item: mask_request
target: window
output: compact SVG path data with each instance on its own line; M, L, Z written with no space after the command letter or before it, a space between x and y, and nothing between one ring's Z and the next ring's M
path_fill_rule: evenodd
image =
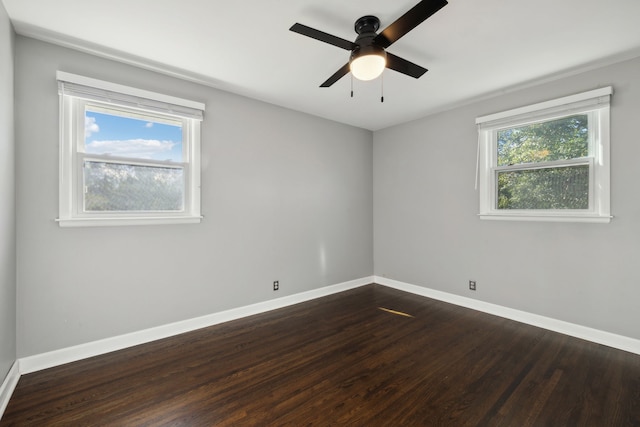
M58 221L61 226L84 226L183 223L200 222L200 124L203 114L204 104L65 73L57 72L60 98L60 214Z
M479 130L478 149L478 173L480 196L480 218L485 219L604 222L610 222L609 189L609 106L612 88L609 87L478 118L476 122Z

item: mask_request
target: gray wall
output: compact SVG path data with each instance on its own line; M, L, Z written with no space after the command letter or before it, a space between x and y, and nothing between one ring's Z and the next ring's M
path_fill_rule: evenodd
M635 186L640 149L634 129L640 115L640 60L633 60L484 101L372 133L27 38L17 36L15 47L17 214L17 355L22 357L178 321L375 274L640 339L637 306L640 287L632 265L640 258L640 199ZM202 225L182 225L61 229L54 223L58 205L58 101L54 71L61 70L205 102L208 108L203 126ZM476 142L475 117L610 84L615 88L612 106L612 211L615 216L610 225L482 221L477 218L478 198L474 185ZM2 160L2 221L2 273L2 349L0 373L7 370L15 357L13 321L15 289L13 210L13 149L11 101L5 102L2 117ZM10 76L0 83L11 92L12 33L5 15L1 19L3 66ZM470 278L479 282L476 293L466 290ZM281 291L272 292L271 281L280 279Z
M18 357L22 357L238 307L372 275L373 268L372 167L372 132L358 129L49 44L20 36L16 38L16 87L18 274ZM205 218L200 225L146 226L62 229L54 221L58 213L58 100L55 77L56 69L204 102L207 106L202 129L202 210ZM280 292L272 291L272 280L280 280Z
M640 148L638 125L640 118L640 58L494 98L374 133L374 274L417 285L481 300L606 331L640 339L638 302L640 298L640 279L636 270L640 257L640 199L638 187ZM473 120L479 116L596 88L607 85L614 86L611 113L611 197L613 221L606 224L481 221L478 217L478 195L474 188L477 134ZM477 280L478 291L468 291L468 280Z
M0 2L0 384L16 359L16 259L15 206L15 158L13 96L14 33L3 5Z

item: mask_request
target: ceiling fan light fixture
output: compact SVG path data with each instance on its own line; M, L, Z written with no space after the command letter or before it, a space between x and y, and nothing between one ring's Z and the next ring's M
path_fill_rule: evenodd
M294 24L289 30L351 52L350 60L319 86L325 88L330 87L344 76L350 72L355 79L366 80L371 80L381 75L386 67L400 73L417 79L425 73L427 69L394 55L386 53L386 49L428 18L448 4L448 0L420 0L419 2L379 33L380 21L376 16L370 15L363 16L355 21L354 30L358 35L354 43L350 41L298 23Z
M381 75L386 65L386 51L381 47L373 45L363 46L359 49L353 50L350 60L350 70L354 77L359 80L366 81L372 80Z

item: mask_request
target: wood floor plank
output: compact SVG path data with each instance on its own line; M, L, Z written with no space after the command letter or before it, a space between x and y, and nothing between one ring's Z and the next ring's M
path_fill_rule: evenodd
M0 426L261 426L267 425L439 426L640 426L640 356L501 318L376 285L369 285L350 291L31 374L21 377L1 421Z

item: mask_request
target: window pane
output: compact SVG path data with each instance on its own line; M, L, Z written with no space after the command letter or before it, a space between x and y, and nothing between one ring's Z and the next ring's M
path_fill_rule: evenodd
M498 172L498 209L589 209L589 165L583 165L575 166L518 171L508 171Z
M132 113L128 115L124 112L118 112L103 108L86 106L85 115L85 136L84 153L107 155L140 159L167 160L177 162L183 162L182 129L182 122L179 121Z
M178 212L184 209L184 193L185 183L184 172L182 168L155 167L85 161L84 166L84 182L85 186L84 203L85 211L174 211Z
M580 114L540 123L500 130L497 133L497 150L498 166L540 162L544 161L565 160L588 156L589 143L588 114Z

